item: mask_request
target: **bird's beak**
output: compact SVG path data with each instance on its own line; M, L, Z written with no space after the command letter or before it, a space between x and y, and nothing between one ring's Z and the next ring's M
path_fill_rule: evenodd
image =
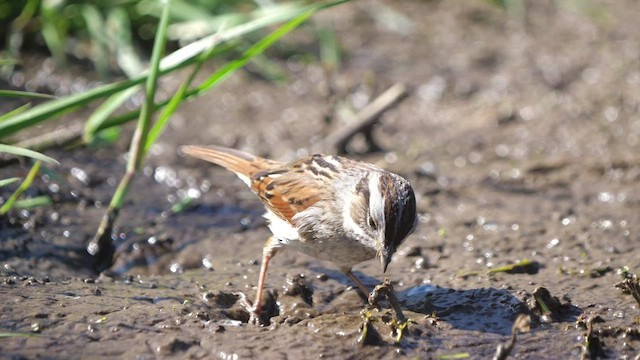
M391 248L385 246L380 253L380 258L383 269L383 272L386 272L388 266L391 261L393 252Z

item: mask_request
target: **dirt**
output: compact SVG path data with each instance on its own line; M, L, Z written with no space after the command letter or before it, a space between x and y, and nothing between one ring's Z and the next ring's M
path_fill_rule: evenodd
M13 212L0 220L0 255L3 281L0 285L0 351L3 358L312 358L393 358L402 355L413 358L489 358L511 338L512 325L519 313L531 316L531 330L518 334L511 358L637 358L640 353L640 305L613 285L623 280L619 268L640 274L640 97L640 5L631 0L578 2L526 1L524 10L507 12L484 1L385 1L348 3L316 15L310 25L287 39L275 56L297 47L315 49L314 32L321 27L333 27L345 53L339 70L327 77L320 65L299 55L275 61L288 76L281 84L264 81L255 68L232 77L217 90L181 108L136 179L113 236L118 250L115 264L101 276L93 273L85 249L125 168L126 136L112 147L53 150L46 153L62 162L38 179L27 195L51 195L53 206ZM262 206L237 178L223 170L177 154L179 144L214 144L230 146L286 161L318 150L334 152L321 146L323 138L345 125L343 120L324 121L332 102L326 97L329 84L336 90L335 99L357 109L397 82L409 86L409 95L382 116L372 135L381 151L359 155L366 143L361 137L350 144L351 156L377 164L407 177L417 191L420 225L401 247L384 275L377 261L364 262L353 270L371 289L388 276L410 322L396 343L398 327L389 308L369 309L347 278L330 264L291 252L280 253L273 260L267 280L270 325L262 327L248 325L245 299L254 296L262 244L270 234L261 216ZM2 177L26 174L27 166L15 164L2 168ZM186 211L172 214L171 207L185 197L194 197ZM505 271L488 271L517 263L527 265ZM170 92L179 79L164 82L163 92ZM0 194L5 200L11 191L4 186Z

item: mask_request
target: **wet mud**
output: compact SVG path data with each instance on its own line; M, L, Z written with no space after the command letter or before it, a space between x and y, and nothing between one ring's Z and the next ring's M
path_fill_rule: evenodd
M286 40L293 46L314 46L314 28L332 26L344 48L343 65L328 77L320 66L293 55L278 62L289 76L283 84L268 83L251 71L234 76L216 91L183 107L150 155L120 215L113 237L118 255L113 265L100 276L94 273L85 249L125 168L126 136L114 147L55 150L47 153L62 163L39 178L28 195L49 195L55 202L49 207L16 211L0 219L0 350L4 358L229 358L397 358L491 358L511 337L513 324L520 313L531 317L530 331L519 333L510 357L520 359L565 358L636 358L640 352L640 304L617 287L625 272L640 273L640 40L640 7L635 1L592 2L580 7L571 2L527 2L523 13L509 14L485 1L455 2L382 1L349 3L317 15L308 27ZM262 245L269 235L259 202L232 173L177 154L177 147L186 144L219 144L287 161L316 151L332 152L321 140L346 124L338 116L329 123L324 120L332 105L326 90L333 86L337 101L358 109L397 82L408 85L409 95L382 116L370 135L381 151L362 154L367 139L358 136L348 147L352 157L372 162L408 178L416 191L421 223L399 249L385 274L375 260L354 267L354 272L370 289L389 277L406 316L410 319L400 338L393 311L383 302L382 309L371 309L346 277L331 265L293 252L280 252L271 263L267 280L266 327L248 325L247 299L254 296ZM2 177L23 176L29 168L16 163L2 168ZM185 211L174 212L177 203L188 204ZM1 187L0 194L5 200L10 191ZM163 84L170 90L180 79ZM381 17L383 10L398 17Z

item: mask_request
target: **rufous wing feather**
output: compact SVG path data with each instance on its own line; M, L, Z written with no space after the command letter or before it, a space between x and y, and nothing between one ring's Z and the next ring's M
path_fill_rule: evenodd
M323 197L322 191L326 191L326 187L319 184L317 179L307 172L302 170L304 163L300 161L292 164L288 164L259 157L238 150L215 146L183 146L179 149L186 154L221 166L236 173L244 181L248 184L253 192L257 194L266 207L279 217L293 224L292 218L298 213L312 206Z
M321 187L313 183L313 179L305 177L303 173L289 172L285 173L270 175L266 175L259 178L255 178L252 184L252 190L258 195L265 205L277 215L293 225L292 217L296 214L305 210L316 203L322 198Z

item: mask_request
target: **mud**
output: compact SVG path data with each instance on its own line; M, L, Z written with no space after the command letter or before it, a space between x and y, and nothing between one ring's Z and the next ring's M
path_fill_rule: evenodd
M519 334L511 356L519 359L600 357L633 358L640 354L639 304L614 286L623 279L617 269L640 273L639 235L640 231L640 40L640 6L633 1L575 3L546 1L527 2L523 13L510 14L483 1L386 2L354 2L323 12L272 55L286 53L287 46L314 48L314 28L332 26L344 48L342 68L326 77L320 65L296 55L276 61L288 75L280 86L264 81L253 71L234 76L216 91L183 107L151 154L135 184L113 234L119 256L109 271L97 277L83 248L92 237L125 166L126 136L114 147L49 151L62 164L41 177L27 194L52 196L52 207L18 211L0 219L0 255L3 281L0 285L0 349L5 358L284 358L447 357L490 358L511 336L513 322L521 312L531 317L531 332ZM364 139L351 143L352 157L370 161L409 178L417 192L421 224L402 246L384 275L375 260L357 266L354 273L372 288L388 276L411 323L396 343L391 309L365 310L365 303L346 277L330 265L295 253L278 253L269 270L269 326L248 326L245 300L254 294L262 245L269 233L261 216L262 206L235 176L198 161L181 157L175 149L182 144L220 144L283 160L293 159L317 149L328 134L344 125L338 117L330 124L324 120L332 102L326 94L330 84L336 91L335 98L357 109L398 81L410 87L409 97L383 115L372 136L383 151L359 155ZM537 265L523 271L489 272L527 259ZM27 167L15 164L2 169L2 177L26 174ZM174 213L171 206L191 196L186 212ZM366 321L370 330L364 343L359 342ZM168 92L179 79L163 83ZM0 194L5 200L10 190L1 187Z

